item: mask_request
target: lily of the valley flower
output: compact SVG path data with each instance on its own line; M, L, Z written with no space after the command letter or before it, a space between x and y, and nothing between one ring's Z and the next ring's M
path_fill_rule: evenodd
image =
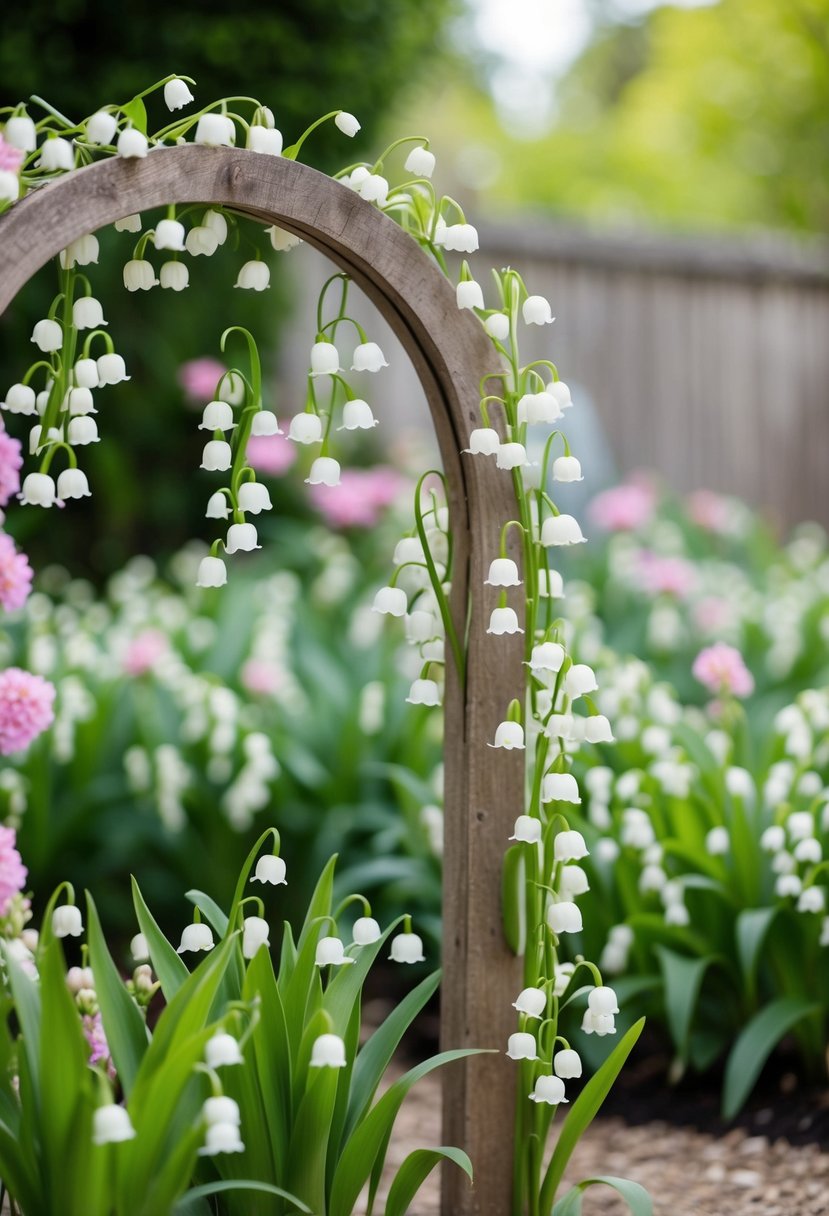
M270 284L270 269L266 262L259 260L250 260L241 267L234 287L260 292L266 290Z
M122 356L116 353L108 353L99 357L96 362L98 374L98 387L117 384L130 379L126 372L125 362Z
M107 1104L96 1109L93 1114L93 1131L92 1135L93 1143L98 1146L106 1144L122 1142L134 1138L136 1133L127 1110L119 1104Z
M377 425L379 421L374 418L371 408L367 402L359 398L355 398L346 402L343 407L343 423L339 429L353 430L364 429L371 429Z
M270 854L260 856L257 862L251 882L260 882L274 885L287 884L286 875L286 865L282 857Z
M379 589L375 595L371 611L402 618L406 615L408 604L406 594L401 588L387 586Z
M547 911L547 922L551 930L557 935L568 933L581 932L583 927L581 911L574 902L567 900L562 900L549 904Z
M240 510L254 515L273 509L268 489L265 485L259 482L248 481L243 483L239 488L237 499Z
M512 559L504 558L498 558L491 562L487 579L485 581L485 585L505 587L522 585L517 565Z
M520 723L509 721L502 721L496 729L494 742L488 746L510 750L514 749L523 750L525 746L523 728Z
M56 491L57 499L62 500L81 498L91 495L86 475L79 468L67 468L60 473L57 480Z
M326 936L321 938L317 944L315 955L315 965L319 967L345 965L352 964L356 961L345 954L343 942L338 938L331 936Z
M224 586L227 582L227 569L223 559L213 556L206 556L201 561L198 569L196 585L203 588Z
M355 347L352 358L351 370L375 373L388 366L387 360L378 344L374 342L364 342Z
M523 634L524 630L520 627L517 615L514 609L507 607L492 609L489 625L486 632L493 635L514 634Z
M522 308L522 316L526 324L543 325L552 323L554 319L549 302L544 297L537 295L530 295L524 302Z
M208 951L215 946L212 931L209 925L203 922L196 922L186 925L182 933L181 941L176 953Z
M50 507L55 503L57 496L55 483L51 475L40 473L30 473L24 479L20 494L20 500L23 505L36 505L44 507Z
M238 1041L231 1035L225 1032L217 1032L205 1043L205 1061L208 1067L213 1070L226 1066L238 1065L244 1062Z
M249 916L244 919L243 926L242 949L244 958L251 960L261 946L270 947L268 922L264 918L257 916Z
M361 125L354 115L345 111L341 111L335 115L334 121L335 125L343 134L352 139L361 130Z
M83 931L81 912L79 908L73 904L64 904L56 907L53 912L52 919L52 931L56 937L80 936Z
M281 155L283 148L283 138L281 133L278 129L270 128L260 125L252 125L248 131L246 144L247 148L258 153L277 156Z
M211 471L226 471L231 468L232 460L232 452L229 442L214 439L207 442L204 447L200 468Z
M422 940L419 935L409 932L403 932L395 936L391 942L390 960L395 962L412 964L425 961Z
M431 178L435 168L436 160L434 154L426 148L421 146L416 146L409 153L404 163L405 170L419 177Z
M477 428L470 433L469 442L469 447L463 451L470 454L496 455L500 448L500 435L492 428Z
M576 861L588 856L589 852L584 838L580 832L573 830L567 830L558 833L555 838L554 847L554 858L558 862ZM561 776L571 776L568 774L557 774Z
M72 313L74 326L79 330L90 329L106 326L107 322L104 318L102 306L98 300L91 296L78 298L74 303Z
M485 305L482 288L474 279L458 282L456 289L456 298L458 309L463 310L484 309Z
M210 431L220 430L227 431L235 427L233 411L229 404L221 400L212 400L205 405L201 422L198 428Z
M149 144L146 136L134 127L128 126L120 132L116 146L117 154L123 158L144 158L148 155Z
M228 116L216 113L202 114L198 121L194 138L194 143L210 146L233 146L235 142L235 126L232 120Z
M506 1053L512 1060L534 1060L538 1058L536 1042L532 1034L525 1032L515 1032L509 1036Z
M47 139L42 143L38 167L46 171L68 171L74 168L75 153L72 143L62 137L52 137Z
M303 444L311 444L321 441L322 435L322 423L320 417L314 413L305 412L294 416L289 425L288 439Z
M36 395L34 390L28 385L20 383L15 383L7 391L5 401L0 403L0 407L7 410L11 413L17 413L30 416L36 412ZM96 375L95 383L97 387L97 375Z
M167 261L160 267L159 278L161 288L178 292L187 288L189 284L189 269L184 263L176 261Z
M420 678L412 682L406 702L411 704L431 706L437 706L441 704L440 690L436 682L432 679Z
M188 105L194 98L187 83L179 78L173 78L165 83L163 93L165 104L170 111L178 110Z
M578 522L574 517L568 514L560 514L547 517L542 525L540 541L543 547L579 544L586 542Z
M542 825L539 819L529 815L523 814L516 817L513 834L509 839L527 843L540 843L542 834Z
M530 1100L555 1106L568 1102L565 1093L565 1087L562 1080L558 1076L550 1075L542 1075L537 1078L534 1089L529 1095Z
M261 548L255 526L250 523L234 523L229 527L225 547L227 553L232 554L239 551L250 552Z
M308 476L305 480L306 484L316 485L320 484L334 487L340 484L341 469L338 461L329 457L319 456L313 462Z
M318 1037L313 1043L311 1052L310 1067L331 1067L335 1068L346 1067L347 1063L344 1042L341 1037L331 1034L325 1034Z
M576 778L570 773L561 773L553 772L545 775L542 781L541 800L544 804L554 801L564 801L576 804L582 802ZM558 839L563 835L568 835L568 833L560 833L556 838L556 846L558 852ZM557 851L556 860L564 860L564 858L558 857Z
M373 917L365 916L357 919L354 924L352 931L352 936L354 944L358 946L362 946L372 944L380 939L382 932L379 924Z
M125 263L123 270L123 279L125 288L131 292L142 290L149 290L158 285L159 281L156 277L153 266L149 261L141 259L134 259Z
M578 459L572 456L561 456L556 459L553 464L553 479L563 483L574 482L583 480L581 465Z
M31 341L36 344L42 352L49 353L60 349L63 341L63 332L59 323L51 319L42 319L35 324L31 337Z
M547 995L544 990L533 987L522 989L512 1006L519 1012L533 1019L540 1019L547 1005Z

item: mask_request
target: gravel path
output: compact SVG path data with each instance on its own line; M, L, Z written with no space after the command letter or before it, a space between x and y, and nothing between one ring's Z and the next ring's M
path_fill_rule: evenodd
M567 1176L568 1182L597 1174L619 1175L639 1182L648 1189L654 1201L654 1216L829 1216L829 1155L814 1144L795 1146L736 1128L715 1138L694 1129L679 1127L660 1121L631 1127L617 1117L596 1120L575 1152ZM428 1075L412 1091L401 1109L389 1154L391 1173L413 1147L440 1144L440 1080ZM584 1199L584 1216L626 1216L628 1209L608 1188L593 1188ZM429 1179L411 1210L411 1216L439 1216L439 1186L435 1177Z

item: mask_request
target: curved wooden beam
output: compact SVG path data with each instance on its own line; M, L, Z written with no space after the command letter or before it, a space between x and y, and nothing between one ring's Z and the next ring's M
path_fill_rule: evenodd
M452 609L459 635L463 637L471 590L466 687L462 688L448 658L445 715L445 821L441 1019L443 1047L490 1047L498 1050L451 1067L444 1089L444 1143L464 1146L472 1158L476 1178L472 1191L447 1172L442 1207L447 1216L505 1216L511 1208L511 1147L516 1073L502 1053L514 1021L510 1001L517 991L518 969L503 940L500 910L500 873L510 827L523 806L523 754L487 748L511 698L522 696L521 636L488 638L483 584L491 557L497 556L502 522L517 516L511 474L496 469L493 459L461 455L471 429L479 424L479 382L486 373L498 370L497 357L479 322L470 312L458 310L452 285L410 236L348 188L305 165L248 151L190 146L154 150L145 160L111 159L83 168L34 191L0 219L0 314L37 269L75 239L127 215L171 204L216 204L296 233L347 271L384 314L412 360L428 400L447 477L454 542Z

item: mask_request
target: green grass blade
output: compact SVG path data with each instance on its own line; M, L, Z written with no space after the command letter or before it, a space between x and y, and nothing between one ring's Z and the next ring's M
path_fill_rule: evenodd
M41 1017L41 996L39 987L22 969L18 963L7 952L4 942L0 938L0 945L8 975L17 1017L22 1035L32 1086L36 1092L39 1088L40 1071L39 1048Z
M149 1042L146 1024L137 1004L127 991L107 947L96 908L91 895L87 891L87 940L97 996L107 1042L124 1094L128 1097Z
M541 1189L540 1198L540 1216L547 1216L551 1213L556 1194L568 1162L579 1140L594 1119L640 1035L646 1019L640 1018L624 1035L611 1054L598 1070L588 1081L566 1117Z
M597 1176L582 1181L570 1190L553 1208L552 1216L581 1216L583 1194L589 1186L606 1185L615 1190L625 1201L633 1216L653 1216L653 1206L649 1194L640 1184L624 1179L608 1176Z
M737 917L735 927L736 946L744 981L749 993L755 993L757 971L760 955L768 933L780 907L745 908Z
M161 931L144 900L134 876L132 882L133 902L140 929L146 938L153 967L160 982L162 991L167 1001L171 1001L190 974L185 964Z
M310 1214L312 1210L295 1196L272 1184L243 1179L212 1182L190 1189L176 1204L173 1210L174 1216L195 1216L194 1204L214 1194L236 1190L253 1191L281 1198L293 1205L300 1212Z
M424 1181L435 1167L445 1161L451 1161L464 1171L472 1182L472 1164L467 1154L460 1149L451 1147L439 1147L432 1149L418 1149L409 1154L398 1169L389 1192L385 1208L385 1216L404 1216Z
M516 956L523 954L526 942L525 881L526 866L522 846L515 845L506 850L502 871L502 903L504 934L510 949Z
M674 952L663 946L656 946L655 949L663 976L665 1009L668 1025L676 1052L683 1064L688 1062L690 1032L705 974L715 960L713 956L701 958L691 958Z
M201 891L196 889L191 889L185 893L185 898L192 904L199 907L204 916L216 932L218 936L223 938L227 932L229 923L229 918L212 898Z
M772 1002L755 1015L743 1029L735 1042L727 1060L724 1079L722 1112L725 1119L729 1120L734 1118L747 1098L772 1050L797 1023L820 1010L820 1006L803 998L795 997L782 997Z

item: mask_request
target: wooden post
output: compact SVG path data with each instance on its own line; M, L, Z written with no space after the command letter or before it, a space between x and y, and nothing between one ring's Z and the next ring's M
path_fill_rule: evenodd
M461 686L448 655L445 715L445 849L444 853L442 1031L443 1047L487 1047L498 1051L453 1066L444 1089L444 1143L462 1145L471 1155L476 1175L472 1191L456 1170L444 1178L444 1216L506 1216L510 1209L515 1072L503 1052L515 1019L510 1003L518 989L518 967L506 948L501 930L500 873L510 827L523 808L523 754L488 748L511 699L523 693L521 635L488 638L484 581L489 562L498 552L501 525L517 512L510 473L496 469L493 458L461 455L471 429L479 425L479 383L484 375L497 369L497 359L479 321L469 311L458 311L452 285L412 239L385 216L341 184L302 164L241 150L190 146L156 150L144 160L109 159L76 171L36 190L0 218L0 314L32 275L71 241L129 214L172 204L219 205L292 231L332 258L378 306L411 357L430 406L447 478L454 543L452 610L460 637L469 625L466 687Z

